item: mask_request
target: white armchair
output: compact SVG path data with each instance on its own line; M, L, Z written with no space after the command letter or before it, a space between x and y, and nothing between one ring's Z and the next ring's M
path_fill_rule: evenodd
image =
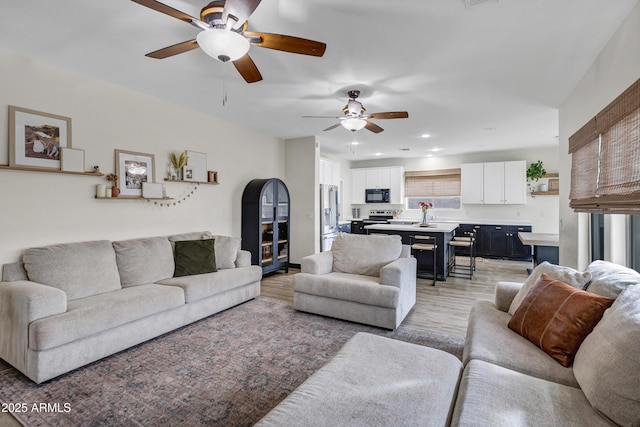
M414 305L416 300L416 259L411 257L409 246L402 245L400 236L341 234L333 242L332 250L305 257L301 263L301 273L296 274L293 279L294 295L294 308L302 311L390 329L396 329Z

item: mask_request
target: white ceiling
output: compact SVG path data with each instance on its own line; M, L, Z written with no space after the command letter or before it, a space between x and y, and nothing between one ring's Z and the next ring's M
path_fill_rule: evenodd
M247 85L231 64L227 68L228 104L222 107L224 66L198 49L163 60L145 58L145 53L196 37L197 28L127 0L2 0L0 19L0 47L24 55L238 123L284 139L318 135L324 152L355 160L375 158L414 157L432 154L435 148L443 155L557 144L559 107L638 0L490 0L468 9L464 0L408 0L392 2L379 0L263 0L249 20L249 31L286 34L325 42L328 48L323 58L303 56L252 46L249 52L265 80ZM385 131L377 135L365 130L352 133L341 127L328 132L321 131L337 120L301 118L305 115L339 115L347 100L348 89L360 89L366 112L409 111L409 119L375 120ZM198 18L206 0L164 0L166 4ZM350 143L356 139L360 143L352 154ZM431 138L420 138L426 132Z

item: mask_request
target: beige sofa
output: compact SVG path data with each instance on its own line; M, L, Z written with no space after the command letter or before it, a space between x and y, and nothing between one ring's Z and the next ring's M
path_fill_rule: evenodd
M260 421L259 427L288 425L329 426L337 425L470 426L640 426L640 273L602 261L596 261L584 272L568 271L558 272L558 268L546 264L538 267L524 285L515 283L497 283L494 301L477 301L472 308L462 362L442 351L367 334L356 334L331 361L312 376ZM573 285L616 300L580 346L572 366L565 368L529 341L507 327L511 313L526 295L527 289L543 271L554 271Z
M259 296L260 290L261 268L250 265L250 253L240 250L240 239L226 236L213 236L208 231L187 234L116 241L89 241L26 249L22 262L4 265L0 293L0 357L37 383L45 381L185 325ZM214 239L216 272L175 277L174 249L177 242Z
M301 263L301 273L296 274L293 279L294 297L294 309L312 313L395 330L416 303L416 259L411 257L408 245L402 245L400 236L392 235L361 235L340 233L333 243L331 250L304 257Z

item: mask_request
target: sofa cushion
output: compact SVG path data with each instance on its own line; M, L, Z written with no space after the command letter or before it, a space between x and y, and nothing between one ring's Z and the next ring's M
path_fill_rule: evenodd
M142 318L184 305L184 294L181 288L147 284L114 291L71 301L67 304L67 312L34 321L29 326L29 347L36 351L46 350L108 330Z
M530 376L479 360L472 360L465 368L461 380L451 425L470 427L485 426L489 427L502 426L584 426L595 427L612 425L593 409L580 389L544 380Z
M172 246L172 250L174 250L175 242L178 241L196 240L209 239L213 237L211 233L207 231L202 231L200 232L192 232L173 235L166 236L167 237Z
M210 239L206 240L197 240L175 241L175 268L174 277L178 277L197 274L211 273L217 271L216 264L216 257L214 249L214 241Z
M241 244L241 239L236 237L214 235L213 238L215 242L216 262L218 269L231 269L236 267L235 263Z
M574 362L574 370L576 378L587 398L594 408L604 414L616 423L623 426L639 426L640 420L640 284L629 287L622 292L591 333L584 341L577 353Z
M572 367L563 367L528 340L509 329L507 325L511 317L508 313L499 310L489 301L480 300L473 304L470 314L463 356L463 361L466 365L472 359L481 360L529 375L566 385L578 387Z
M461 362L450 354L439 350L364 333L358 333L347 342L334 358L312 376L256 424L256 427L279 426L446 426L450 417L461 371Z
M27 249L23 257L24 265L30 281L54 287L65 292L69 301L116 290L121 288L116 258L111 242L104 240L62 244Z
M598 260L593 262L588 266L587 270L591 275L591 280L586 290L593 293L614 299L628 286L640 284L640 274L636 271L626 267L606 261Z
M262 276L262 269L257 266L250 266L233 269L221 270L213 273L202 274L172 278L159 281L158 284L175 286L183 289L186 303L192 303L211 296L218 294L250 284L260 280Z
M379 276L380 270L383 266L400 257L402 250L402 246L401 237L397 235L364 235L339 233L332 245L333 263L333 271L354 274L373 276Z
M123 287L152 283L162 279L172 277L174 272L174 261L173 254L170 243L166 237L151 237L145 238L133 239L113 242L113 247L116 253L118 267L120 272L121 282Z
M514 314L508 324L509 328L532 342L556 360L563 366L568 367L572 362L574 356L583 340L593 329L600 320L605 310L610 307L614 300L574 288L543 273L538 279Z
M305 273L299 273L294 275L293 282L294 292L298 292L341 300L350 301L376 306L391 308L397 308L400 294L400 288L393 286L381 286L379 278L372 276L350 274L346 273L333 272L322 275L316 275Z
M534 268L522 287L513 300L510 306L508 313L513 315L541 274L545 273L554 278L579 289L583 289L589 281L592 275L588 272L581 272L568 267L560 266L549 263L545 261Z

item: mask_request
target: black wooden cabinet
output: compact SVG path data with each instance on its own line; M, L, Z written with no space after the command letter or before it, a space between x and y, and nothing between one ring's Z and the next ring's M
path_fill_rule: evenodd
M532 255L530 246L523 245L518 237L518 232L529 232L532 230L531 226L515 225L460 224L455 234L460 236L471 230L475 231L476 235L476 245L475 252L477 257L506 259L513 260L531 260ZM465 255L464 248L456 248L456 253L460 255Z
M284 182L276 178L269 179L255 179L249 182L245 188L242 198L242 249L251 252L252 264L262 266L263 274L273 272L280 269L284 269L288 272L289 262L290 220L290 199L288 190Z

